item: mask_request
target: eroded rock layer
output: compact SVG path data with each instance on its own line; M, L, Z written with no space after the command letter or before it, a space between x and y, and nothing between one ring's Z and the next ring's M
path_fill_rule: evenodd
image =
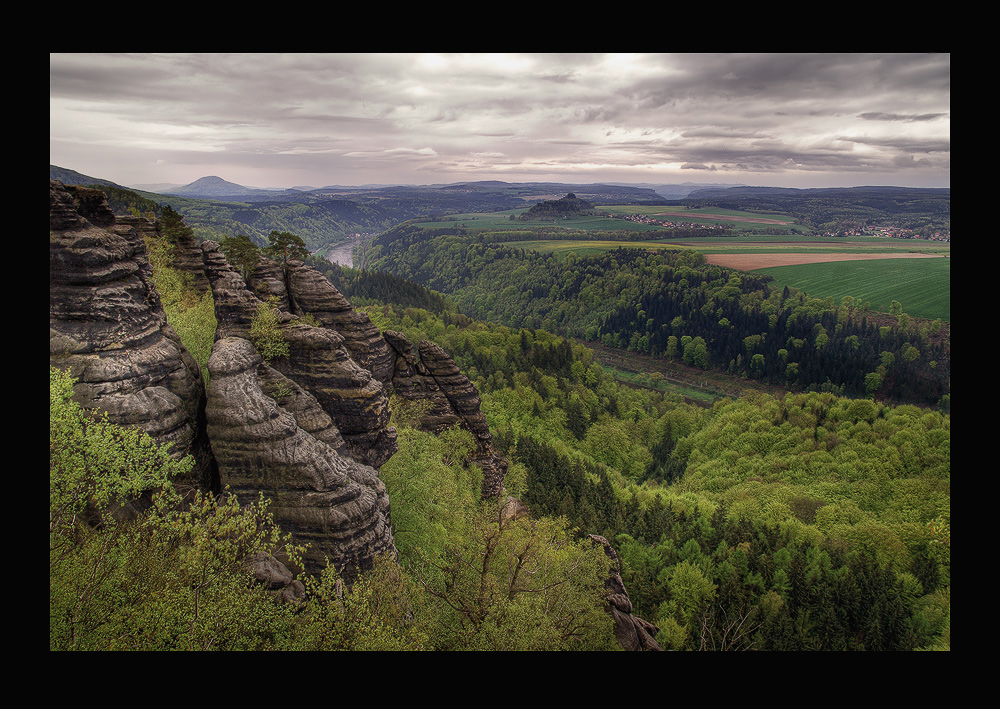
M607 595L608 610L613 620L613 631L620 646L626 651L661 651L662 647L656 642L655 637L659 630L656 626L637 616L632 615L632 604L620 574L620 565L618 555L605 537L591 534L587 536L593 544L601 547L610 561L609 575L605 583Z
M218 478L204 426L205 391L200 369L168 323L155 288L139 224L118 224L101 191L67 186L50 180L50 365L70 371L77 380L74 398L84 407L106 411L114 424L139 427L162 445L171 445L171 454L179 458L192 453L197 464L190 480L182 481L205 489L217 488Z
M306 558L306 571L318 573L329 559L348 579L369 567L380 552L395 553L390 524L389 499L376 469L351 459L336 425L315 398L304 387L264 363L251 343L235 336L216 340L208 365L210 376L207 424L224 483L244 502L255 500L262 491L271 501L270 509L283 530L311 546Z
M371 321L366 313L355 310L347 299L321 273L299 261L292 261L289 268L288 285L291 296L291 312L311 314L322 325L338 332L344 339L345 345L355 360L385 386L389 385L393 371L393 354L378 328Z
M289 354L274 360L270 365L311 393L331 418L343 437L352 457L359 462L378 468L398 449L395 430L389 426L390 413L388 392L379 380L354 360L343 336L332 328L305 324L299 317L287 312L279 312L281 334L289 347ZM206 242L202 244L206 272L214 295L218 327L216 338L235 337L250 339L251 326L261 301L247 286L239 272L230 266L214 242Z
M482 497L495 497L501 494L508 464L505 458L494 448L490 431L484 415L480 410L481 399L475 386L459 369L452 358L437 344L424 340L415 347L400 333L388 330L382 334L396 355L392 381L395 393L404 399L428 401L429 407L421 422L421 428L437 434L449 427L457 424L469 430L478 444L472 460L483 469Z

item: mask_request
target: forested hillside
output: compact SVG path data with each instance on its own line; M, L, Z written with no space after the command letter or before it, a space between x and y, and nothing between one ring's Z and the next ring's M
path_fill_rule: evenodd
M94 422L71 402L73 380L50 369L50 649L610 650L616 647L606 612L602 559L585 535L602 535L616 548L634 612L656 624L660 646L676 650L950 650L950 437L948 345L932 325L769 289L766 280L705 264L696 252L649 253L636 249L562 261L463 230L423 230L407 225L381 235L373 249L376 262L390 272L358 271L318 263L334 285L381 329L440 344L477 387L495 444L510 461L505 491L528 506L531 516L500 524L502 509L477 502L481 471L471 463L472 437L456 427L438 436L417 429L420 411L396 398L391 404L400 450L378 472L389 494L398 560L385 560L347 589L333 570L306 580L309 601L297 608L282 603L249 579L245 559L280 548L293 558L302 552L272 520L266 500L242 509L230 498L200 498L182 514L171 506L170 490L137 522L82 526L88 496L157 487L183 469L141 438ZM602 367L586 339L787 385L792 393L720 400L708 408L688 404L678 395L620 384ZM216 327L211 293L194 293L190 278L173 268L171 245L151 236L148 245L166 317L204 369Z
M446 309L436 313L403 305L412 299L403 289L395 296L387 286L382 295L396 306L369 303L367 311L380 326L441 343L476 383L495 439L514 462L507 484L539 517L560 516L581 532L602 534L613 542L624 564L623 576L637 612L660 626L660 644L677 649L907 649L948 646L950 587L950 416L909 406L892 407L824 392L719 402L709 410L685 404L676 396L618 385L587 348L542 330L485 324ZM351 293L351 274L340 272L339 284Z
M449 295L465 315L516 327L538 328L571 336L801 390L811 390L946 407L950 390L950 343L940 335L942 324L874 313L849 298L839 303L811 298L802 293L770 289L767 278L704 263L704 257L692 250L650 252L640 249L623 249L597 256L559 258L498 242L495 234L458 229L425 229L404 224L377 237L369 255L372 266Z

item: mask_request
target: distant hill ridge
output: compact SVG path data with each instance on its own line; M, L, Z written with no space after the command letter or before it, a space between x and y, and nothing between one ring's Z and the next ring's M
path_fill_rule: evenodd
M586 213L595 207L589 202L579 198L572 192L557 200L545 200L534 205L519 217L522 220L547 219L572 216Z

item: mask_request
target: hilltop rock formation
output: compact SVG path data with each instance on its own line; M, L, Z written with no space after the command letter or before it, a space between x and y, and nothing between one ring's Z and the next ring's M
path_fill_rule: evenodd
M365 314L357 311L320 273L298 261L285 268L262 262L248 286L212 241L197 245L175 235L175 264L199 277L199 266L213 294L218 328L208 366L210 384L207 393L201 371L168 323L154 284L143 237L161 233L159 224L142 219L115 218L102 191L50 182L50 365L69 370L76 379L75 399L85 407L105 411L116 424L139 427L178 457L191 454L197 465L187 485L219 493L226 486L244 502L264 494L280 527L312 547L304 561L308 572L319 572L329 559L349 581L382 554L395 555L389 500L377 469L397 451L396 431L389 425L389 391L404 399L428 402L419 426L436 434L455 424L472 431L478 445L473 460L484 469L482 496L501 496L508 462L494 449L477 389L442 348L426 340L415 345L398 332L380 332ZM617 638L624 649L660 649L653 638L657 628L631 614L632 607L619 572L617 555L604 538L592 536L613 562L606 588ZM289 355L266 364L250 341L250 328L260 306L275 295L281 333L289 345ZM259 582L290 601L302 600L304 588L277 558L263 557L246 560ZM509 515L528 513L516 500L507 500Z
M244 291L266 297L273 296L276 307L286 312L289 324L293 314L310 319L341 338L350 358L382 385L404 399L429 401L429 408L419 427L436 434L455 424L468 429L476 439L477 449L472 461L484 469L483 496L500 495L508 463L493 447L490 431L480 408L481 400L474 386L442 348L432 342L421 342L416 348L399 332L381 332L364 312L357 311L326 277L301 261L291 260L286 269L262 258L245 288L237 271L222 265L221 255L206 246L206 265L213 263L211 278L227 278L225 303L237 303L232 306L223 305L229 321L243 323L228 332L246 337L246 316L257 304ZM359 436L359 443L365 440L365 432L343 429L347 417L334 417L346 437ZM288 368L295 367L294 360L305 359L293 351L307 347L291 337L292 356ZM312 388L321 385L325 374L306 385L322 401L328 400ZM334 399L345 405L342 392L331 392L329 409L333 416ZM365 460L375 467L381 467L377 457L368 455ZM326 345L314 341L310 347L321 349ZM313 333L312 340L322 340L321 335ZM373 419L366 425L378 426ZM281 362L276 367L285 371Z
M197 463L191 480L179 481L205 489L218 489L218 477L204 425L205 391L200 369L167 322L159 296L153 287L152 269L148 261L139 223L118 223L102 191L62 185L59 181L50 181L50 365L70 371L77 380L74 397L83 407L105 411L113 423L140 428L162 445L171 445L171 454L179 458L191 453Z
M310 544L305 561L307 572L319 573L329 559L348 580L370 567L378 554L395 552L390 525L389 498L376 470L351 459L341 433L316 399L291 379L265 364L251 343L235 336L216 341L208 365L210 376L207 417L208 429L224 482L241 501L252 501L263 491L271 501L270 509L284 531L292 533L297 541Z
M290 353L265 364L251 342L251 325L263 301L249 289L239 272L228 264L216 243L202 243L204 267L214 295L218 327L208 369L210 375L207 421L223 484L247 502L262 492L272 501L270 509L283 530L311 546L305 561L309 573L320 572L328 558L348 580L369 567L380 553L395 554L388 497L377 470L397 449L395 430L389 426L388 392L380 382L354 360L343 336L331 328L307 324L304 318L278 308L279 327ZM276 296L276 303L291 304L295 300L285 287L283 271L257 269L261 296Z

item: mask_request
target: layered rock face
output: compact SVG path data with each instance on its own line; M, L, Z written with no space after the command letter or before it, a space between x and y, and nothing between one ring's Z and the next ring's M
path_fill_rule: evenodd
M480 409L481 400L475 386L458 368L453 359L439 345L425 340L415 347L401 333L386 330L383 334L396 356L392 381L395 392L404 399L429 401L430 405L420 425L422 429L438 434L445 429L457 424L469 430L475 438L478 446L472 460L483 469L482 497L497 497L502 493L508 462L493 446L488 425Z
M385 386L390 384L393 373L394 354L383 338L382 334L365 313L356 311L344 296L319 272L301 262L292 261L289 268L288 283L291 312L312 315L324 327L334 330L344 338L345 345L355 360Z
M656 642L655 635L660 631L656 626L637 616L632 615L632 604L620 574L619 557L606 538L592 534L588 536L592 543L603 548L604 553L611 561L610 572L605 584L609 612L613 620L613 631L620 646L626 651L662 651L662 647Z
M171 444L171 454L179 458L191 453L197 463L191 480L178 481L205 489L218 489L218 477L204 425L205 390L200 370L167 321L159 297L153 287L152 269L148 262L140 223L118 223L102 192L50 182L50 365L70 371L77 380L74 399L87 408L104 410L115 424L139 427L160 444Z
M343 336L333 329L307 324L297 315L278 309L280 333L289 346L289 354L265 364L251 342L251 326L262 302L224 258L214 241L202 244L206 274L213 290L218 328L208 367L210 378L207 413L208 428L224 485L248 502L262 492L272 501L270 509L283 530L311 546L305 561L309 573L319 573L329 559L348 581L369 567L380 553L395 554L388 497L377 470L397 449L395 430L389 426L388 392L380 382L354 360ZM282 271L258 269L257 290L264 299L274 295L278 304L294 302L285 287Z
M272 366L311 393L331 418L343 436L352 458L377 469L398 449L395 430L389 426L389 395L385 386L353 358L344 337L334 329L305 324L299 317L283 311L279 314L282 335L289 346L290 354L273 362ZM206 273L213 291L218 328L216 338L237 337L249 340L251 326L261 301L247 286L239 272L229 265L214 242L206 242L202 244Z
M181 267L199 276L198 255L214 297L218 329L209 363L210 387L206 394L201 371L166 320L146 254L143 233L157 233L157 226L143 219L115 218L103 192L50 182L50 364L70 371L77 380L74 397L85 407L107 411L112 422L140 428L178 457L191 454L197 464L189 485L218 493L224 485L244 501L265 493L280 527L312 547L305 561L308 572L320 572L329 559L349 581L383 553L394 554L389 500L377 470L397 449L395 430L389 426L389 390L403 398L429 402L420 428L436 433L456 424L470 430L478 443L474 459L483 469L483 497L501 496L507 462L494 448L475 387L443 349L431 342L410 343L400 332L380 332L365 314L356 311L322 274L296 261L285 270L264 261L252 277L250 289L213 242L180 244ZM658 649L653 625L631 615L631 604L618 571L617 556L605 538L593 537L613 562L606 588L617 637L624 649ZM289 344L289 355L265 364L249 340L251 325L263 298L276 296L282 335ZM301 598L302 587L275 558L249 560L258 579L290 599Z
M292 533L298 542L309 543L305 570L318 574L329 559L348 580L370 567L378 553L395 553L390 525L389 498L376 470L351 458L339 430L314 396L290 379L264 363L249 340L228 336L216 342L207 367L210 371L208 429L226 486L242 500L254 500L262 491L271 501L270 509L284 531Z

